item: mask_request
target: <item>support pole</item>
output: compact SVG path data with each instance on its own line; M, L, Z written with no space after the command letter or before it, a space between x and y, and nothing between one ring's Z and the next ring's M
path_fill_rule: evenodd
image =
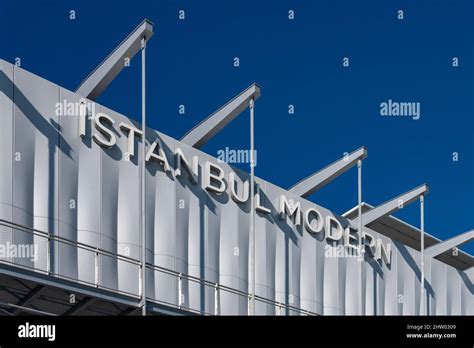
M363 226L366 226L371 223L374 222L383 217L391 214L397 211L411 203L417 201L421 195L425 195L429 193L428 185L424 184L384 203L362 214L363 220ZM358 226L358 218L356 218L351 220L351 222L354 226Z
M420 219L421 241L421 275L420 298L420 315L422 315L426 314L425 311L425 299L424 282L425 278L424 273L424 195L420 195Z
M359 238L359 255L362 257L363 250L362 245L362 161L360 158L357 163L358 171L358 216L359 224L358 222Z
M141 73L142 77L142 146L140 166L141 181L141 202L140 206L141 214L141 221L140 225L141 229L142 248L141 252L142 268L141 286L142 292L142 315L146 317L146 243L146 228L145 224L146 200L145 170L146 148L146 73L146 60L145 56L146 50L146 40L144 36L141 41L142 69Z
M362 262L364 257L364 253L365 249L363 245L362 220L362 161L360 158L357 162L358 174L358 218L359 222L358 226L359 236L359 240L358 253L359 261L358 265L360 272L360 286L359 313L360 315L365 314L365 308L363 308L363 303L364 303L362 298L363 294L362 287Z
M315 192L328 184L357 164L360 160L364 160L368 156L366 147L362 147L357 150L349 154L347 153L340 159L310 175L292 186L288 191L296 195L306 198L313 194Z
M254 169L255 165L254 150L254 98L251 98L249 102L250 114L250 213L251 211L250 233L252 240L252 283L251 314L255 315L256 312L255 307L256 283L256 265L255 224L255 218L254 195Z

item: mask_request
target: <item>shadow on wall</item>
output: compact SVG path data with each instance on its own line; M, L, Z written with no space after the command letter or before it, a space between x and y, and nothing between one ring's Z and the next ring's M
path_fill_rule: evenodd
M55 157L58 149L71 159L73 150L61 134L60 124L51 119L49 123L46 115L42 115L8 76L2 71L0 71L0 91L4 93L22 113L48 141L49 156L48 161L48 183L49 187L55 187ZM49 195L47 199L48 205L48 232L54 234L54 218L55 190L48 190ZM51 263L53 272L57 272L58 267L57 262L53 259ZM51 255L55 256L57 252L54 248L54 243L51 243ZM33 219L29 223L33 228Z

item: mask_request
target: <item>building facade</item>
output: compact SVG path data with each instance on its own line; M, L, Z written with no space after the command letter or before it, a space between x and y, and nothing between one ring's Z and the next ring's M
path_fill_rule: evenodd
M473 257L460 251L426 258L424 263L425 293L421 293L420 230L388 215L363 228L363 233L352 227L358 211L353 210L342 216L260 178L256 178L255 267L251 257L249 174L187 144L152 129L147 129L146 198L146 295L151 311L227 315L248 315L254 266L255 268L256 314L267 315L443 315L474 315L473 279ZM113 299L137 308L142 294L140 270L141 265L139 160L142 149L139 123L106 107L4 61L0 61L0 116L0 243L18 250L0 256L0 274L5 277L27 277L28 281L85 294L90 298ZM35 256L25 257L18 252L21 246L34 246ZM356 258L353 253L360 237L365 251ZM442 242L427 234L425 241L427 247ZM364 204L363 213L374 208Z

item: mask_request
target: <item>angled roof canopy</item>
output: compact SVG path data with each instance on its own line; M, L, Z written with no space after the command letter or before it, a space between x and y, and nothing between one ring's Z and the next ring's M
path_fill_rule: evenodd
M429 247L425 249L425 256L434 257L461 245L470 241L474 239L474 230L470 230L470 231L460 234L447 240L434 245Z
M363 213L361 217L364 225L367 225L373 222L402 208L406 205L411 203L416 200L421 196L429 193L429 189L427 183L420 186L407 192L384 203L364 213ZM358 216L351 221L355 224L357 224L359 219Z
M197 125L184 135L181 141L190 145L196 148L199 148L209 141L209 140L242 112L249 106L250 99L257 100L260 96L260 86L256 84L253 84Z
M91 100L96 100L125 66L125 58L129 58L131 60L141 48L141 41L144 37L148 41L153 34L153 24L150 20L145 20L132 32L84 79L75 92Z
M421 242L421 234L424 233L425 247L425 256L427 251L431 247L444 242L438 238L433 236L426 232L422 232L419 228L413 226L391 215L387 215L377 220L371 224L370 229L371 229L403 244L415 250L420 250ZM436 259L460 270L466 270L474 266L474 257L467 253L461 250L458 251L457 255L453 254L450 249L433 257ZM348 219L352 224L358 213L358 204L342 215ZM362 213L368 212L375 207L365 202L362 205ZM465 243L463 242L457 245Z
M357 150L320 170L299 182L290 188L289 191L304 198L309 196L317 190L329 183L339 176L344 173L355 165L356 165L359 159L364 160L367 156L367 148L362 147Z

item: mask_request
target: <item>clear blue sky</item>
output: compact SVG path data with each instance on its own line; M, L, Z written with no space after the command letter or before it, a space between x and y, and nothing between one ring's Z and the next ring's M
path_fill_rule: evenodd
M146 17L155 23L155 34L148 44L148 115L149 125L178 139L193 126L253 82L262 85L262 97L256 102L256 147L258 151L257 175L286 189L302 178L363 145L368 146L369 156L363 163L363 200L376 205L427 181L432 192L426 198L426 231L443 239L473 228L474 196L474 2L470 0L383 1L297 0L261 1L77 1L19 1L5 0L1 3L0 20L1 58L12 62L20 56L23 68L71 90L134 28ZM98 101L137 120L140 114L140 60L134 59L131 67L122 72ZM357 204L356 169L352 170L312 196L312 200L340 214ZM237 149L248 147L248 113L242 115L205 146L204 150L213 155L226 146ZM380 117L379 103L389 100L421 103L421 119ZM415 202L395 215L419 227L419 205ZM342 68L342 57L350 57L350 67ZM177 19L180 8L186 11L185 21ZM288 115L288 104L295 104L295 115ZM180 103L186 106L186 115L177 113ZM233 67L233 57L240 57L240 68ZM452 68L452 57L459 57L459 67ZM295 10L295 21L288 20L289 9ZM459 162L452 162L452 152L459 152ZM397 20L398 9L404 10L404 20ZM69 10L76 11L76 20L69 20ZM463 248L474 254L472 242Z

